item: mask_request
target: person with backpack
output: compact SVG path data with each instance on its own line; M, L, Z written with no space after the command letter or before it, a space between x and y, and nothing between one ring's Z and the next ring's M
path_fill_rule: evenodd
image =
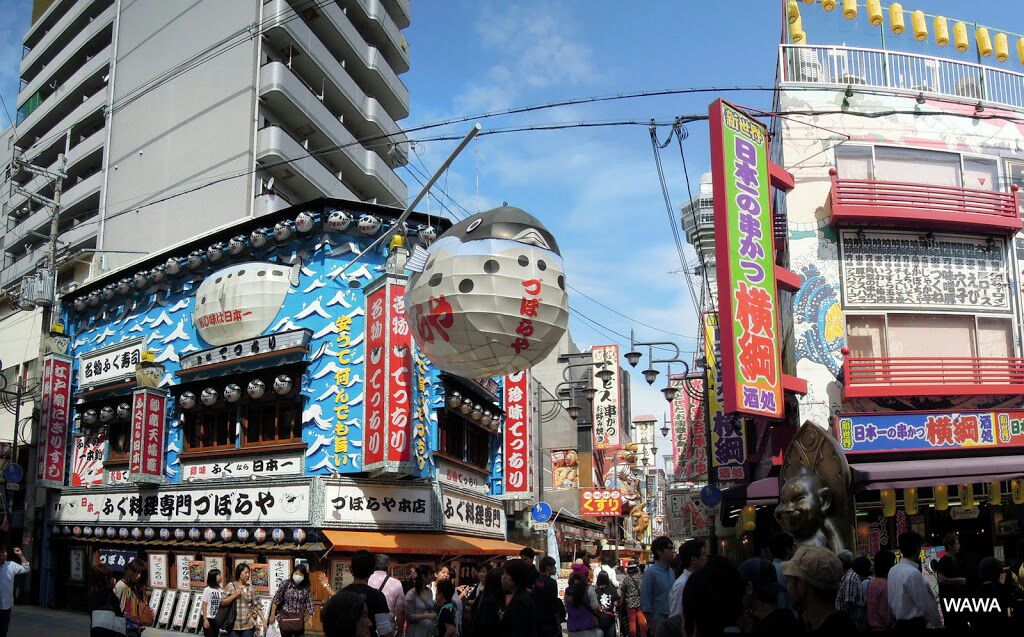
M437 596L435 600L438 610L435 621L435 637L456 637L457 630L456 623L456 609L453 601L455 594L455 585L450 579L437 582Z
M216 620L224 592L222 588L223 578L220 569L213 568L207 574L206 586L200 596L200 612L204 637L219 637L220 628Z
M299 564L294 569L290 580L286 581L279 586L272 601L269 614L269 625L274 623L276 616L282 637L299 637L304 634L306 617L313 617L314 609L310 588L308 569L305 564Z
M619 596L617 589L612 583L607 571L603 570L598 573L596 591L599 603L598 618L598 625L604 637L616 637L616 610L618 606Z
M154 612L145 601L145 587L147 568L141 560L133 559L126 567L124 574L114 587L114 592L118 599L124 616L126 620L126 637L138 637L145 626L152 626L155 622Z
M405 591L400 581L391 576L391 566L390 557L385 554L375 554L375 570L368 580L368 586L377 590L385 596L395 630L395 637L402 637L403 630L405 625L405 606L404 601Z
M595 588L589 584L590 572L589 568L583 564L573 564L568 587L565 594L567 617L567 629L570 637L598 637L598 613L599 603Z

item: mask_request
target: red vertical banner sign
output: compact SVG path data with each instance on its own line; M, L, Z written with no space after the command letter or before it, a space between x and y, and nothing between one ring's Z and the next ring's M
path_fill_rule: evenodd
M411 337L404 304L405 277L386 273L368 286L366 298L366 385L364 427L364 470L374 470L392 473L409 473L413 471L411 440L412 379Z
M775 278L773 221L770 205L770 186L767 132L764 125L722 100L716 100L709 108L714 213L721 349L721 371L723 387L724 414L740 413L771 418L782 418L783 399L778 297Z
M506 414L503 436L503 497L511 499L532 497L530 478L531 473L529 464L530 454L530 378L527 370L505 376L504 383L504 406Z
M592 383L597 392L593 401L593 421L594 451L617 450L622 448L622 423L619 375L619 345L594 345L591 350L594 365L592 369ZM603 381L599 375L604 371L610 371L611 375Z
M688 450L685 467L682 476L684 480L695 481L701 481L706 480L707 470L707 432L704 414L704 400L688 397L687 401L688 405L686 416L689 433L688 440ZM695 393L702 394L704 390L704 378L692 378L688 381Z
M366 292L366 323L364 424L363 447L364 458L363 465L364 470L380 469L385 459L384 443L387 392L386 355L387 327L386 321L387 307L387 293L386 286L382 284L386 278L376 280L380 285Z
M690 398L685 386L686 381L684 376L672 376L669 381L669 385L677 389L676 394L670 404L670 422L671 420L673 463L674 473L678 475L685 461L688 439L687 420L688 402Z
M37 456L37 486L56 488L63 487L67 459L68 423L71 400L71 381L72 359L63 355L49 354L44 357L42 363L42 373L40 415L40 431Z
M139 483L156 483L163 482L163 463L166 409L166 392L155 388L139 387L134 390L133 397L129 460L129 481Z

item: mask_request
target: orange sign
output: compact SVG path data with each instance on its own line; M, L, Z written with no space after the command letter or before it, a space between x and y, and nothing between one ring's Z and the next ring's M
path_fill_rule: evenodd
M621 515L622 498L620 490L606 490L587 488L580 490L580 514L588 516L605 517L617 516Z

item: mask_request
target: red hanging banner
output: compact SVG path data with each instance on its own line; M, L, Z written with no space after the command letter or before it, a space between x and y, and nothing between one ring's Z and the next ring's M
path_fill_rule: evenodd
M139 483L163 483L163 468L164 438L166 410L166 392L155 388L140 387L134 389L129 460L129 481Z
M505 376L504 383L504 404L506 415L503 437L503 496L510 499L532 497L530 463L530 379L527 370Z
M42 373L40 413L40 425L37 458L37 486L56 488L63 487L66 465L66 456L68 437L68 419L71 400L71 381L72 359L58 354L49 354L44 357L42 363Z

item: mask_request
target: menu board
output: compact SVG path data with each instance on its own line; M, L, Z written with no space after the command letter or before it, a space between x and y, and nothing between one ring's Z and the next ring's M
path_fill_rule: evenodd
M149 586L152 588L166 588L169 586L168 581L168 553L149 553L148 559Z
M160 603L165 589L156 588L151 590L149 605L155 617L157 615L160 609Z
M73 548L69 550L69 579L71 582L80 583L84 581L84 566L85 558L84 549L80 548Z
M190 602L192 598L191 594L187 592L183 592L179 597L176 605L174 611L172 622L172 627L181 627L184 625L187 615Z
M194 554L178 554L176 557L176 588L180 590L191 590L191 581L189 564L194 560Z
M291 559L287 558L271 558L267 561L269 572L269 594L272 598L276 593L278 587L291 577L292 565Z
M157 625L169 626L172 618L174 607L178 592L173 589L168 589L164 595L157 620Z
M188 630L197 630L200 624L201 602L201 591L196 591L192 593L193 601L190 614L189 612L185 628Z
M334 559L330 561L330 570L328 574L329 584L334 591L338 591L352 582L353 579L350 573L350 560L344 559Z

